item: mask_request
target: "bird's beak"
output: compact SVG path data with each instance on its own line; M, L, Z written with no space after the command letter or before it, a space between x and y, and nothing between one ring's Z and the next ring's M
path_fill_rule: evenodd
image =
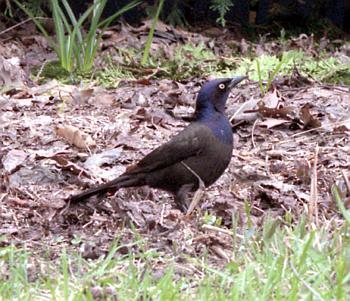
M232 88L245 79L249 78L246 76L240 76L232 78L231 82L230 82L229 86L230 90Z

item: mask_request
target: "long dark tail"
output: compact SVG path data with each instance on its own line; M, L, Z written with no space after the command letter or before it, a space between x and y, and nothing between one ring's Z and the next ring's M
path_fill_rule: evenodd
M126 187L140 186L145 185L145 184L141 177L137 175L121 175L121 176L111 181L92 188L86 190L76 195L71 196L69 199L72 202L79 202L87 199L92 196L97 194L101 195L105 194L109 192L116 192L118 189Z

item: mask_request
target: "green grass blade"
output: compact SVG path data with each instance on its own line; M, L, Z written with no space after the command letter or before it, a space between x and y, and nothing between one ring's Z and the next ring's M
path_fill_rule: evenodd
M287 59L283 56L277 65L273 70L272 74L269 76L268 81L266 88L266 93L270 88L271 84L273 80L283 65L288 63L289 59L288 57Z
M140 1L133 1L126 5L115 13L109 17L105 20L99 23L99 21L106 3L106 0L102 0L104 1L95 2L95 8L94 6L92 21L89 30L88 34L85 40L85 50L83 63L81 66L82 71L87 71L91 69L93 65L94 60L103 33L113 20L122 14L140 4ZM101 28L101 31L99 35L96 34L98 28Z
M127 11L133 8L142 3L141 1L137 0L133 0L133 1L126 5L118 11L101 22L98 25L99 28L102 28L102 30L105 30L114 19Z
M146 65L148 61L151 44L153 40L154 33L156 24L158 20L160 14L164 1L165 0L159 0L158 7L154 18L152 24L148 37L146 43L143 55L141 62L142 65Z
M333 184L335 185L332 185L331 191L334 198L340 211L345 219L347 224L350 225L350 214L346 208L345 207L340 195L337 185Z
M77 23L76 23L74 27L71 35L72 37L72 41L74 41L74 46L71 51L73 51L77 61L77 65L78 69L81 69L84 63L84 59L86 51L86 46L84 42L80 43L76 39L76 37L80 31L82 25L91 13L95 7L95 3L93 6L89 7L79 19Z
M98 37L97 34L98 24L104 8L106 4L106 0L102 0L100 1L95 1L93 10L91 23L88 34L85 40L85 52L83 60L82 71L86 70L86 71L91 69L93 64L96 53L99 44L99 40L100 34Z
M69 17L72 25L73 25L74 28L77 24L78 23L72 10L69 4L66 0L62 0L62 2L64 6L65 10ZM83 39L82 32L79 30L77 33L78 41L81 43L83 43Z
M75 45L75 40L72 34L72 31L71 26L68 21L65 15L65 14L59 6L57 7L58 13L58 14L64 26L63 33L63 37L62 44L60 44L60 48L61 48L65 58L66 66L66 70L70 72L74 69L74 58L72 54L72 51Z
M64 300L69 300L69 290L70 292L69 285L69 275L68 262L68 258L67 254L65 250L63 250L63 253L61 258L62 262L62 266L63 284L62 282L63 288Z
M52 5L53 19L54 21L56 36L58 42L59 52L58 54L63 68L66 68L66 58L64 52L65 43L64 36L63 22L60 16L59 11L59 6L57 0L53 0L51 1Z
M305 261L307 257L308 253L309 250L313 241L314 241L315 235L316 234L315 231L312 231L309 238L304 246L302 253L299 260L298 267L299 269L303 267L305 265Z

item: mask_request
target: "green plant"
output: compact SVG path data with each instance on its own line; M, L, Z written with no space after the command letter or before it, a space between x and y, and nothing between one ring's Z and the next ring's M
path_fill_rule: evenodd
M141 62L142 65L146 65L148 61L149 57L150 48L152 43L155 29L155 27L158 21L160 13L162 9L164 2L164 0L159 0L157 3L157 8L152 24L146 43L143 55Z
M179 25L179 26L186 27L186 26L189 27L189 25L181 9L179 9L176 1L174 1L174 2L171 9L165 15L164 17L162 14L162 16L167 24L170 24L175 27Z
M14 246L0 246L0 300L115 300L162 300L270 300L274 301L295 300L349 300L350 292L350 240L348 226L340 221L328 220L321 227L311 231L308 229L305 216L301 216L299 222L293 225L285 225L283 221L268 215L262 225L249 235L241 235L248 225L241 225L238 211L234 219L232 228L217 236L219 241L232 232L233 245L218 248L228 259L227 263L220 257L210 256L204 251L198 255L185 253L182 246L176 246L176 240L172 241L173 252L167 247L162 249L159 242L153 247L149 237L145 238L132 226L131 231L127 230L128 235L132 234L127 243L122 243L122 235L116 237L110 244L108 252L96 259L84 259L78 245L74 248L65 244L64 240L56 240L55 249L44 241L33 250ZM195 244L195 239L190 234L186 243ZM208 231L214 236L219 227L214 227ZM88 237L82 238L81 247L88 241ZM207 251L214 251L213 245L207 245ZM200 243L201 249L205 248L206 244ZM118 233L122 233L123 226ZM56 244L60 245L59 251Z
M49 5L48 1L42 0L29 0L25 1L20 1L22 2L21 4L27 8L32 14L33 15L38 18L43 17L45 17L45 11L48 11L49 7ZM14 18L14 17L18 16L16 9L16 7L11 0L5 0L6 6L4 13L5 17L7 15Z
M61 0L64 9L61 8L58 0L50 0L55 27L56 37L56 41L53 40L42 25L26 7L17 0L13 0L35 23L44 35L54 49L58 56L62 67L70 73L76 69L82 72L87 72L91 70L93 65L94 59L103 33L113 20L120 15L138 5L141 1L134 0L100 23L100 18L107 1L108 0L95 0L92 6L86 10L82 16L77 20L67 1L68 0ZM83 25L90 15L91 19L89 29L86 35L83 34ZM101 29L100 33L96 34L99 27Z
M216 70L217 66L216 67L217 61L213 52L206 48L205 44L201 42L197 45L188 44L182 45L176 48L174 57L170 60L167 60L163 65L169 72L170 75L177 79L183 78L187 78L194 75L212 74Z
M281 59L280 59L278 63L269 75L268 78L268 80L265 88L263 87L262 80L260 65L259 59L256 59L257 70L258 72L259 82L260 90L263 96L268 92L271 86L273 80L280 70L283 65L283 64L288 63L288 62L290 58L289 56L283 55Z
M350 214L346 208L345 207L339 192L339 190L336 184L333 184L331 188L331 191L334 198L340 211L345 219L348 225L350 225Z
M249 73L249 78L258 81L260 85L261 93L265 94L269 89L273 80L277 74L291 75L295 69L304 76L321 81L332 82L336 83L349 81L350 74L349 69L350 64L341 62L338 58L321 54L318 59L306 54L305 52L292 50L284 52L280 58L274 55L262 55L258 58L245 58L241 59L239 66L236 70L228 72L225 76L231 76ZM267 83L265 87L262 84L262 79L268 79Z
M211 0L212 4L211 3L210 9L217 12L219 15L219 16L216 21L218 23L223 27L225 27L226 23L225 16L226 14L234 4L233 4L232 0Z
M107 55L104 59L105 61L105 65L106 65L102 70L98 70L96 73L97 84L102 86L106 88L116 88L118 87L121 80L128 80L126 79L134 80L135 78L131 72L117 64L114 64L111 57ZM124 56L123 58L124 62L126 59Z

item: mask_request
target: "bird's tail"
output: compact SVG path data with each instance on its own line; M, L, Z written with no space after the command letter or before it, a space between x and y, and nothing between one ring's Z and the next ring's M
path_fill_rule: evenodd
M121 176L115 179L104 184L99 185L86 190L81 193L72 196L68 199L72 202L79 202L85 200L94 195L101 195L105 194L109 192L116 192L118 189L126 187L139 186L143 185L142 180L138 177L134 175L121 175Z

